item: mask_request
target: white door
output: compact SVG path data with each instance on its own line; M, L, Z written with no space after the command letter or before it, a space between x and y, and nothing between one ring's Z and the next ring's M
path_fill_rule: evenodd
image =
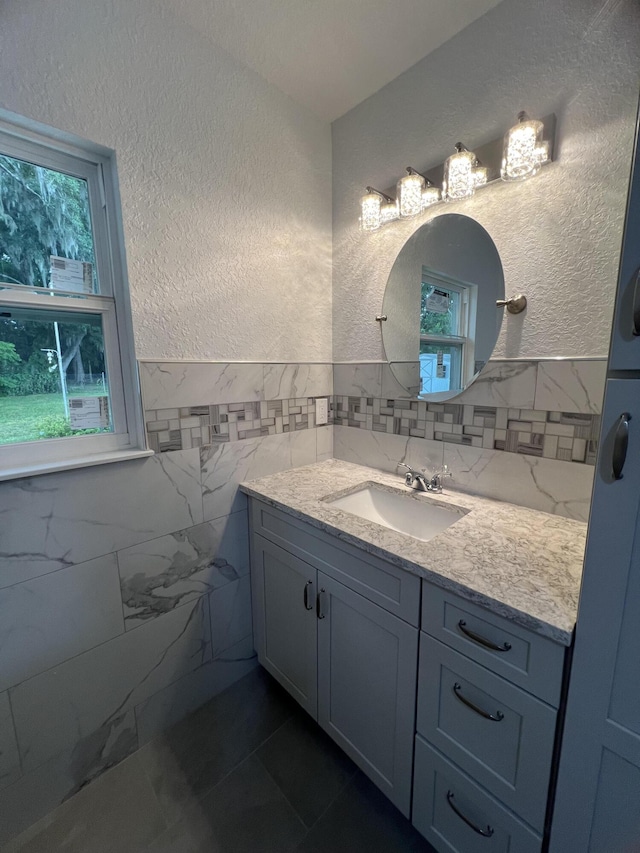
M640 421L640 379L618 379L607 382L601 447L597 466L567 710L551 836L550 853L637 853L640 849ZM626 460L624 456L625 415L629 415Z

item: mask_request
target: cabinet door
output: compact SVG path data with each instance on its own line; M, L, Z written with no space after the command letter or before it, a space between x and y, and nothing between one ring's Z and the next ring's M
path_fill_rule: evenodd
M317 638L315 605L316 599L316 570L272 543L254 534L252 541L251 565L254 631L258 660L282 685L315 720L317 716Z
M409 817L410 807L417 667L418 630L322 573L318 572L319 601L318 618L318 722L399 809Z

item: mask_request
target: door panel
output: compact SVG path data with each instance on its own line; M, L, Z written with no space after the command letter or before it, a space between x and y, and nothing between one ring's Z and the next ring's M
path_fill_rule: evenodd
M417 667L418 630L320 572L318 581L321 606L318 624L318 681L319 685L318 722L407 817L410 811L410 803Z
M597 466L574 651L550 845L550 853L629 853L640 848L640 837L632 839L636 847L630 846L627 830L630 826L627 797L619 796L616 774L624 768L624 778L640 780L626 765L613 758L615 754L640 769L640 739L633 729L637 727L638 676L637 649L640 609L632 597L637 594L640 570L640 527L638 517L640 494L640 379L608 380L607 384L601 446ZM621 413L630 413L628 449L621 479L612 477L613 438ZM636 804L640 793L636 786L634 793Z
M259 661L293 696L312 717L317 718L317 649L315 599L316 583L316 569L255 534L252 541L252 575L254 626Z

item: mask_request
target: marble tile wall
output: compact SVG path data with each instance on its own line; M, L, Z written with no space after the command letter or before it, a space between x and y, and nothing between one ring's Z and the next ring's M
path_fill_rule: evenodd
M600 359L517 360L490 361L477 381L450 404L434 404L412 400L395 379L387 365L367 363L334 365L334 456L392 471L400 460L417 467L437 468L446 464L454 477L455 487L585 521L588 517L607 361Z
M246 428L203 446L181 434L196 427L180 424L180 445L159 447L154 457L0 483L0 845L172 724L256 666L252 640L246 500L236 487L242 479L330 458L334 451L332 426L314 427L313 399L332 394L332 365L280 364L141 363L140 368L144 406L157 414L178 411L178 419L200 418L191 411L206 402L209 426L223 424L222 414L231 415ZM290 431L271 430L264 420L289 403Z

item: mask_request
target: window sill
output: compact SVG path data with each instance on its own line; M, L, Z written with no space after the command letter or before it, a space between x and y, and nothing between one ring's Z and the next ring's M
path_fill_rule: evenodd
M79 457L75 459L67 459L56 462L38 463L34 465L0 471L0 482L39 475L101 465L114 462L119 462L150 457L154 455L154 450L136 448L134 449L118 450Z

